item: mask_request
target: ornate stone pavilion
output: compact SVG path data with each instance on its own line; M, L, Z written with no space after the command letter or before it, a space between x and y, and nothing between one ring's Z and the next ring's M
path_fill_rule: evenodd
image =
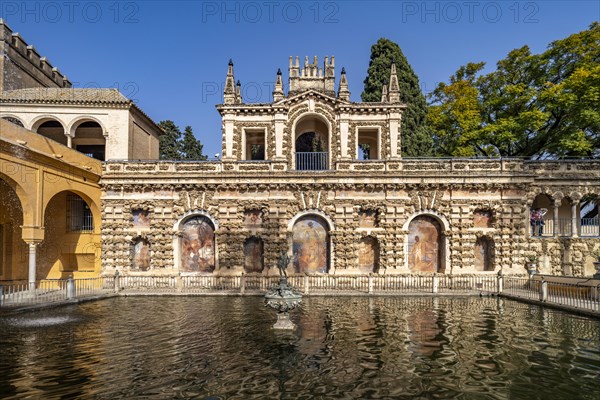
M235 83L233 63L229 63L223 103L216 107L222 117L222 160L201 162L135 162L107 161L102 166L102 268L105 275L116 273L135 275L274 274L277 257L285 250L293 257L294 272L313 274L497 274L525 274L526 255L535 255L540 273L584 276L593 274L591 251L600 246L598 216L598 195L600 191L600 160L534 161L515 159L403 159L401 121L405 105L400 103L396 72L393 64L380 103L351 103L344 68L336 90L334 57L324 59L323 67L306 59L302 68L298 57L290 58L288 91L284 90L282 72L277 73L272 103L247 105L242 99L240 82ZM531 209L547 209L542 221L530 224Z

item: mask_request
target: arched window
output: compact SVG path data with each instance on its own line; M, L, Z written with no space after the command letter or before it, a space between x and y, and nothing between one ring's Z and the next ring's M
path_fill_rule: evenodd
M85 121L82 122L74 128L72 143L72 147L90 157L103 161L105 160L105 149L106 141L102 127L95 121Z
M212 272L215 268L215 236L214 232L215 228L210 219L204 216L193 216L185 221L180 227L181 235L181 270L185 272Z
M50 119L46 120L37 126L34 130L39 134L49 139L53 140L66 146L68 142L63 125L59 122L55 120Z

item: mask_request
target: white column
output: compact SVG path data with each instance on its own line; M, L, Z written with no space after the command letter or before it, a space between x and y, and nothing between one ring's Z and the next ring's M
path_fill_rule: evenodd
M576 200L572 200L571 208L572 226L572 237L578 237L578 226L577 221L578 223L577 212L577 202Z
M31 242L28 243L29 247L29 252L28 267L29 265L28 273L29 291L35 291L36 275L36 252L38 243Z
M559 228L559 208L556 199L553 203L553 236L556 237L558 236ZM561 203L559 202L558 202L559 205Z

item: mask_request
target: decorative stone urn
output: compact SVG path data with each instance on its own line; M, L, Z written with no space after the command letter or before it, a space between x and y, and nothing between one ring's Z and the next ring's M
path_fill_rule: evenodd
M295 325L289 318L289 311L290 311L298 307L301 302L302 295L295 292L289 284L288 286L286 269L291 259L283 252L278 261L278 267L280 275L279 283L270 290L265 296L265 300L266 306L270 307L277 311L277 320L273 327L275 329L295 329Z

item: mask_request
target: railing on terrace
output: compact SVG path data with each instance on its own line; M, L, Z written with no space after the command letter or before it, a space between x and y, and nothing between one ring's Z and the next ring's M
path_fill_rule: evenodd
M449 173L460 174L475 174L479 176L492 176L500 174L518 174L550 176L554 174L579 174L600 176L600 160L590 159L530 160L516 157L498 158L418 158L404 157L398 160L331 160L331 169L338 171L352 171L381 172L390 171L396 174L411 176L416 174L430 176L445 176ZM250 171L281 172L288 171L288 163L284 161L265 160L257 161L227 161L219 160L176 161L160 160L109 160L103 163L103 169L104 175L127 173L139 173L166 174L192 172L213 173L225 173ZM288 172L299 170L308 170L311 165L316 168L325 165L325 169L329 169L329 157L327 153L295 153L314 155L312 159L305 161L296 159L296 169ZM327 156L327 162L323 162L318 154L323 154Z
M582 218L578 221L577 232L573 231L573 220L570 218L562 218L557 220L556 222L552 219L548 219L544 220L544 225L537 225L531 228L531 233L532 237L552 237L556 236L561 237L572 237L576 232L579 237L596 237L600 236L600 226L598 217L592 218Z
M97 295L112 292L114 288L113 278L100 278L72 279L49 279L37 281L35 285L35 289L31 289L28 282L22 281L4 281L0 282L0 307L11 307L50 303Z
M600 312L600 280L588 278L561 277L538 275L531 278L517 277L503 277L503 294L513 297L532 300L539 301L586 311Z
M363 293L367 294L382 293L467 293L496 292L498 287L498 280L496 275L477 276L465 275L456 276L444 275L414 276L409 275L290 275L287 282L297 290L304 293ZM222 276L202 275L200 276L119 276L115 282L115 291L122 291L128 293L148 292L165 293L183 293L187 294L202 293L253 293L257 294L264 293L273 288L279 281L279 276L244 275L240 276Z
M296 170L301 171L310 171L327 170L329 169L328 156L328 152L296 152Z
M307 294L337 295L436 294L495 294L558 305L598 313L600 309L600 281L589 278L561 277L536 275L532 277L492 275L379 275L288 275L288 283L298 291ZM38 281L34 290L30 290L28 283L23 281L0 281L0 307L15 307L58 302L73 299L120 292L127 295L148 294L251 294L262 295L279 282L279 276L242 275L238 276L117 276L99 278L48 280Z

